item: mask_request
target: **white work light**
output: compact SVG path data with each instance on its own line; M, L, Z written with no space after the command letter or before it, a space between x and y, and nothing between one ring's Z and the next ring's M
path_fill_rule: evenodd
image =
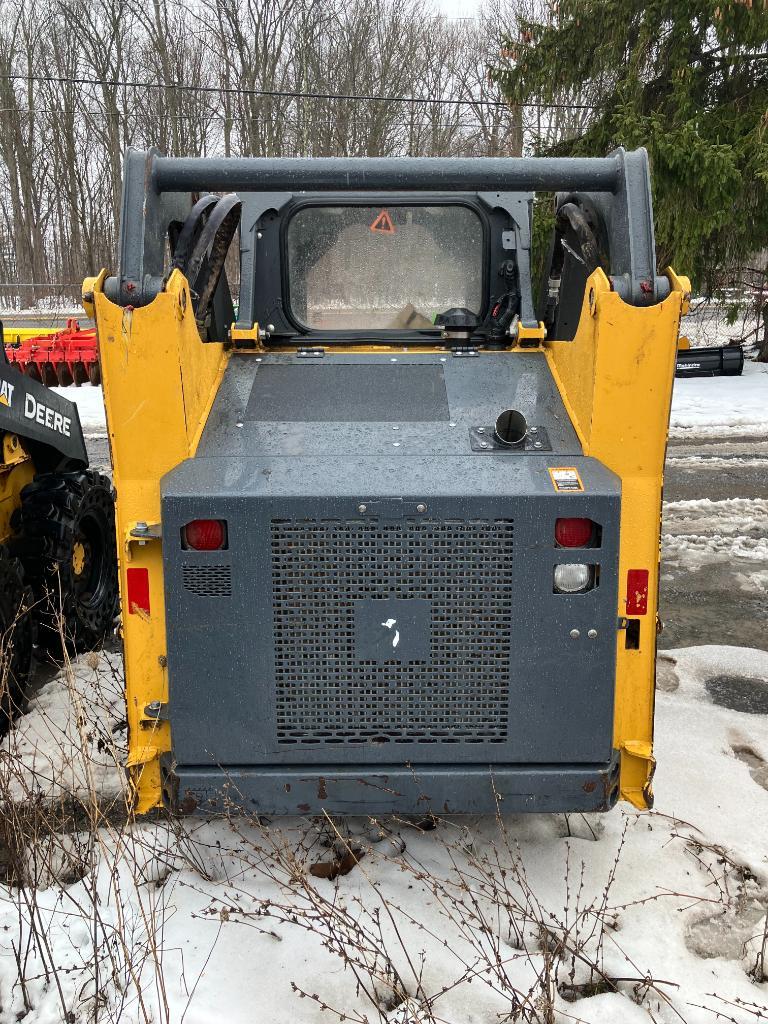
M592 577L590 566L579 563L557 564L554 569L554 588L556 592L571 594L589 589Z

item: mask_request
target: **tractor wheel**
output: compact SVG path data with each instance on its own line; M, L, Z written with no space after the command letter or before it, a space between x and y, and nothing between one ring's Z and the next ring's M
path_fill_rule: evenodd
M23 569L18 559L13 558L6 548L0 546L0 723L9 721L20 710L31 666L35 634L35 624L32 613L33 597L31 590L25 585Z
M35 598L40 644L54 654L61 651L62 632L69 649L89 649L99 644L113 627L118 612L118 582L114 503L114 491L107 477L93 471L40 474L21 491L21 508L15 513L13 523L17 536L14 546L23 564Z
M95 387L101 385L101 376L100 365L98 361L88 364L88 377L91 385Z

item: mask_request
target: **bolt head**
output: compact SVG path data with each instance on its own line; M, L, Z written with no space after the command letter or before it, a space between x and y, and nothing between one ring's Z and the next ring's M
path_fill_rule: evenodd
M421 503L417 504L416 509L418 513L425 513L427 508L426 504Z
M478 427L477 429L477 433L480 434L484 434L485 432L485 428L483 427Z
M367 510L367 506L368 505L360 503L358 507L358 512L362 514L366 512Z
M489 447L487 442L483 441L480 446L482 449L486 449Z
M572 629L569 634L572 639L578 639L580 636L580 631L577 629Z
M598 634L597 630L595 629L590 629L588 632L588 638L593 639L597 638Z
M538 449L542 448L542 442L538 441L537 441L535 442L534 443L534 448Z

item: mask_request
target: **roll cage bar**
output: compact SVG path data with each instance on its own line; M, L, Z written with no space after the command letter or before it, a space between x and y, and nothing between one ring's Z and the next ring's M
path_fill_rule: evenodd
M530 274L531 193L536 190L556 191L556 238L565 239L570 230L582 241L584 216L601 244L586 247L591 252L599 247L614 290L630 305L654 305L669 294L668 278L657 276L649 168L646 150L618 150L604 158L168 158L153 148L145 152L130 148L125 158L117 274L105 281L105 292L112 302L125 306L145 306L162 290L170 270L177 267L187 274L195 298L206 300L197 311L200 320L210 305L221 326L234 314L222 268L227 249L240 220L241 287L237 326L251 327L256 319L256 273L260 219L271 210L279 211L298 193L475 193L485 206L508 213L509 230L502 232L501 244L517 265L521 324L534 328L545 313L534 311ZM587 263L565 243L565 265L558 244L549 265L562 283L584 281ZM204 195L210 192L236 192L219 200ZM171 261L166 260L170 240Z

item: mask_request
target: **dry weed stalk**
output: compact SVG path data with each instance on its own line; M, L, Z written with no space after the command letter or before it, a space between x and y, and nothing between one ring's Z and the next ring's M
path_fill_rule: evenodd
M7 996L24 1014L37 1011L54 991L62 1021L117 1021L129 1014L144 1024L168 1019L168 1007L163 988L159 935L162 925L162 905L139 874L136 845L144 840L137 834L125 785L105 789L97 775L92 750L99 751L99 772L123 779L124 748L105 724L113 717L114 691L119 682L110 663L97 654L87 655L76 670L60 623L61 655L59 677L67 692L69 710L63 723L41 701L35 704L38 743L46 752L25 747L20 732L25 720L9 723L0 754L0 903L14 908L17 932L12 944L18 979ZM82 925L75 940L64 941L76 922ZM84 675L87 679L87 699L83 693Z

